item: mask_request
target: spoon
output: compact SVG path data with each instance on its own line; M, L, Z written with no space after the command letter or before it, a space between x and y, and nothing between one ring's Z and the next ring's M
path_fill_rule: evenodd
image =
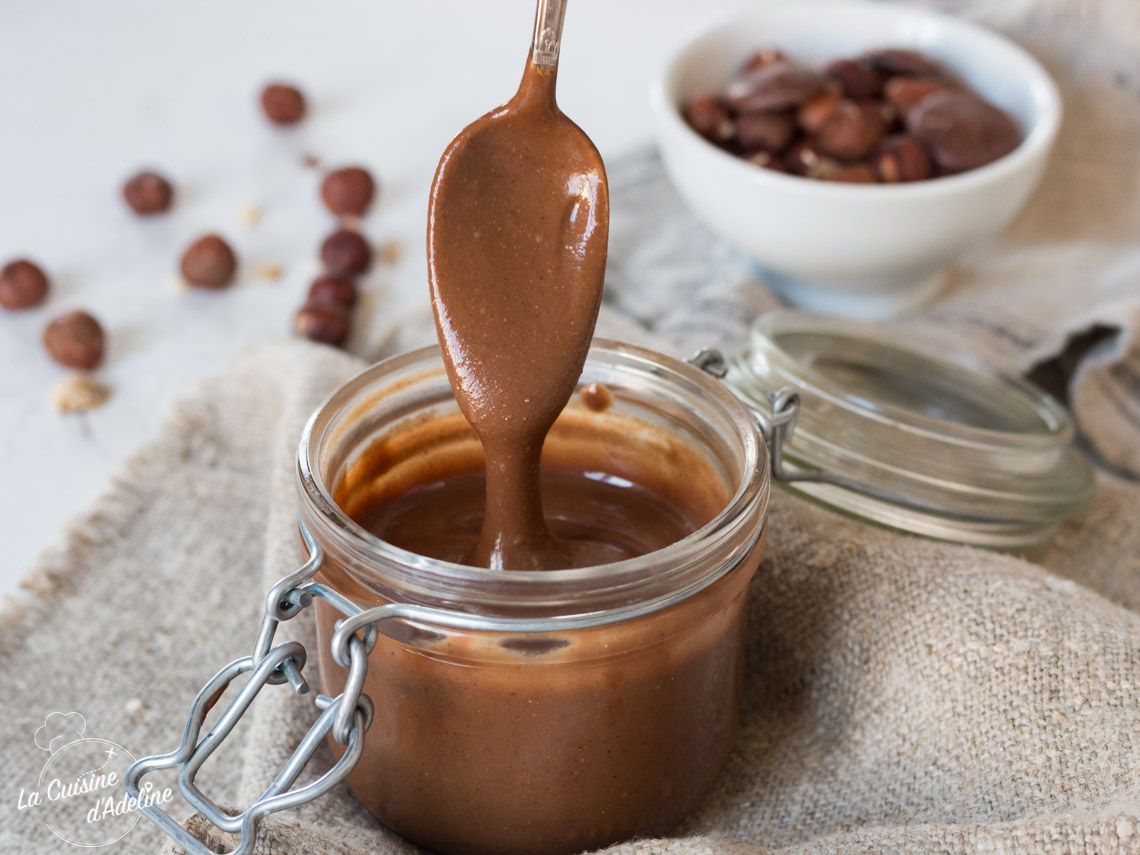
M569 548L552 538L543 516L539 479L540 458L545 435L573 393L585 361L601 301L608 233L609 203L604 164L594 144L557 106L555 92L565 0L539 0L532 46L521 83L512 100L463 129L443 154L431 188L427 234L429 281L437 331L450 381L461 409L483 444L486 466L486 509L481 536L467 563L499 569L549 569L569 566Z

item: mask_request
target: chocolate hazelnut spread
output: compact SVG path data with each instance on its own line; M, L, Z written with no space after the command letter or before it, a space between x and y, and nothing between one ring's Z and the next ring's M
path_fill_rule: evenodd
M612 395L604 384L596 383L590 384L583 389L580 394L582 401L588 408L597 412L605 411L612 403Z
M543 503L550 531L591 567L645 555L681 539L710 521L728 500L724 486L701 456L658 430L622 415L603 415L585 404L568 409L553 427L541 461ZM456 414L401 431L398 436L375 444L349 469L335 495L338 504L358 523L384 540L416 554L458 563L472 551L480 536L484 512L485 461L470 426Z
M547 569L596 564L596 548L554 538L545 524L538 465L545 435L573 392L585 361L601 300L608 233L608 191L602 159L586 135L558 109L555 98L556 68L538 66L530 57L518 93L507 104L471 124L449 145L440 162L431 191L428 226L428 265L433 309L449 375L459 405L481 440L486 456L486 507L481 536L465 562L500 569Z

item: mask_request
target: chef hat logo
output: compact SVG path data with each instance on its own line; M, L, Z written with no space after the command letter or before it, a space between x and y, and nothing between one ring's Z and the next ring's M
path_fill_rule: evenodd
M84 717L76 712L63 713L59 712L52 712L45 717L44 724L35 731L35 744L40 748L54 755L65 746L82 739L86 725Z

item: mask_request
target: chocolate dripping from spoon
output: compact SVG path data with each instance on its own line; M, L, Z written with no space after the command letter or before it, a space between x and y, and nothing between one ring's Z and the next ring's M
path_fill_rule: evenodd
M561 31L565 8L563 0L539 0L531 49L519 91L505 106L491 112L462 131L445 151L434 179L429 205L428 262L433 311L448 373L460 407L483 444L487 476L486 510L480 540L466 563L500 569L551 569L591 563L588 545L554 540L542 512L539 466L545 435L573 393L587 353L601 299L608 234L608 192L602 159L586 135L558 109L555 94Z

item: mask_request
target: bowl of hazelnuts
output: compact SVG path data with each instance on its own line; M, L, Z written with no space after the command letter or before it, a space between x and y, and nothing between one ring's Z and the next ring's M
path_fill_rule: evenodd
M653 87L652 100L662 157L672 181L693 211L715 232L753 258L764 279L793 303L814 310L866 317L889 316L921 303L942 286L950 263L963 252L1001 232L1025 204L1042 175L1060 124L1062 105L1055 85L1041 65L1015 43L979 26L927 9L850 0L817 0L813 2L761 5L704 31L674 54Z

